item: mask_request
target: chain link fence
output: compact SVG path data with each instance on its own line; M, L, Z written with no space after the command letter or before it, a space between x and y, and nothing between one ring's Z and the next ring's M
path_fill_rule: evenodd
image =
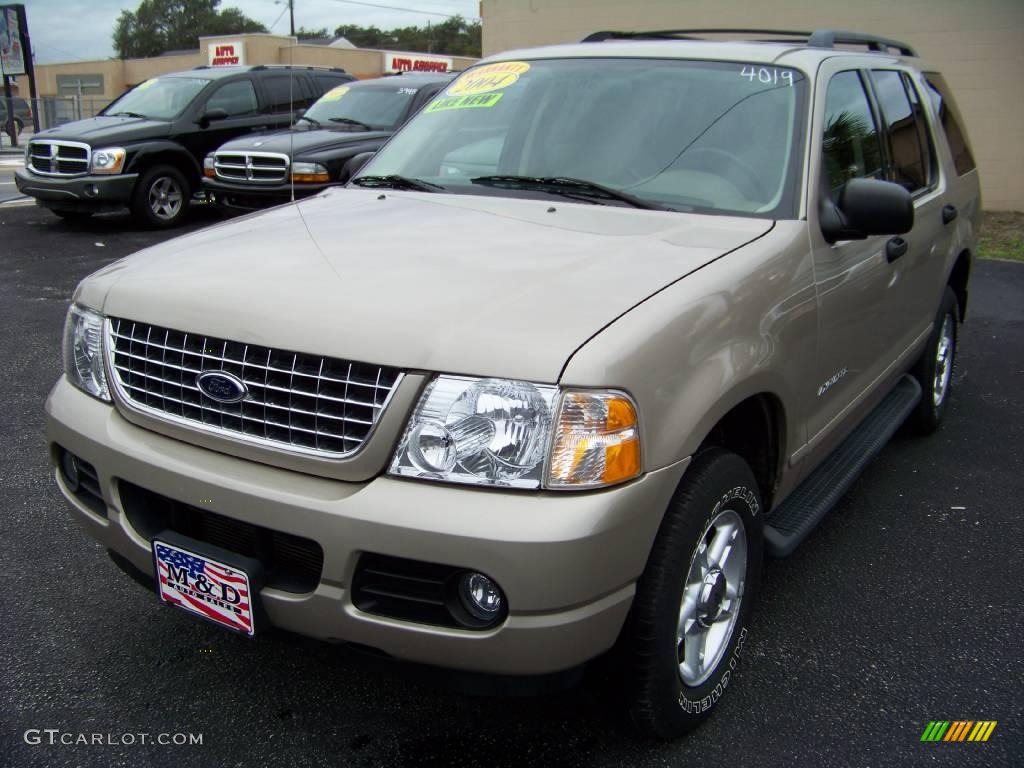
M43 130L77 120L95 116L109 103L109 99L96 99L74 95L69 96L44 96L33 99L20 97L6 98L0 95L0 148L12 148L16 137L18 147L24 147L25 143L37 129Z

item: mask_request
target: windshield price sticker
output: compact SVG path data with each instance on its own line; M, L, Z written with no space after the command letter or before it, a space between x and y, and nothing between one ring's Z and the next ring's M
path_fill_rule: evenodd
M447 96L436 99L426 108L425 112L430 113L457 109L478 108L490 108L499 102L503 94L499 93L492 93L488 94L478 94L459 96Z
M137 91L141 91L146 89L152 86L157 82L157 78L153 78L139 84L135 89Z
M348 86L337 86L329 91L323 96L321 97L321 101L328 102L340 100L350 89Z
M460 77L445 93L449 96L462 96L494 92L508 87L514 84L530 67L529 63L512 61L487 65L473 69Z
M758 82L765 85L784 85L792 88L794 82L794 73L790 70L773 67L762 67L744 66L740 72L740 76L747 79L751 82Z
M415 95L418 91L418 89L414 88L403 87L403 88L398 89L397 93L400 95Z

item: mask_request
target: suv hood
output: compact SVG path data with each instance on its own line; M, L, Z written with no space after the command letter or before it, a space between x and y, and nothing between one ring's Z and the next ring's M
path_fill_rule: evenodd
M595 333L661 288L718 257L771 231L772 220L658 212L557 201L337 188L322 195L177 238L110 265L81 283L75 299L114 316L219 338L401 368L556 382L567 359Z
M86 143L93 147L112 145L168 136L171 130L171 123L166 121L127 117L98 116L64 124L35 134L31 139L61 139Z
M219 147L218 152L237 152L254 151L275 152L293 156L299 156L304 153L326 151L358 143L370 139L384 139L392 134L387 131L368 131L324 128L309 130L287 130L257 135L247 136L229 141Z

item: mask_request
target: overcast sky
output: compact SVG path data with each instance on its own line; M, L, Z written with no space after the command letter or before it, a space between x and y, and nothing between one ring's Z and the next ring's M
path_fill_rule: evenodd
M22 0L26 6L30 34L36 62L41 64L58 62L109 58L114 55L111 40L113 28L122 9L136 9L140 0ZM479 12L479 0L365 0L368 3L414 10L393 10L373 8L340 0L295 0L295 25L310 28L326 27L332 31L341 24L373 25L386 29L398 26L422 25L429 21L444 21L444 16L415 12L420 11L476 18ZM287 34L289 30L287 3L280 0L222 0L220 8L237 7L248 16L261 22L274 32Z

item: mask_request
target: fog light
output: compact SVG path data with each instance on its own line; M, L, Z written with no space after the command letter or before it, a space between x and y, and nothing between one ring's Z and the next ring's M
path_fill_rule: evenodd
M63 478L70 492L75 493L79 488L80 476L76 458L69 451L64 451L61 456L60 465Z
M462 575L459 584L459 597L464 608L474 617L482 621L491 621L499 616L503 608L503 597L499 586L485 575L475 572L470 572Z
M87 184L84 190L87 196L93 197L97 195L99 190L95 185Z

